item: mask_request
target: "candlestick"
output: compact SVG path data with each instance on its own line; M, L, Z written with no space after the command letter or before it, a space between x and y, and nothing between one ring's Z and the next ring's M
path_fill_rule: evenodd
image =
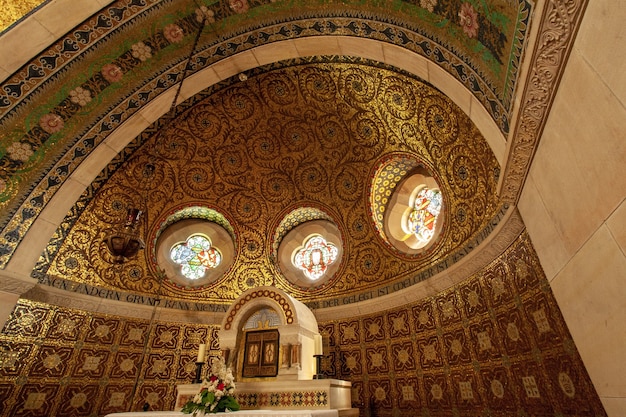
M314 356L316 360L316 374L313 375L313 379L324 379L324 375L321 371L321 362L323 355L314 355Z
M197 358L196 362L199 363L204 363L205 356L206 352L206 344L200 344L197 356Z
M314 354L317 355L323 355L323 342L322 337L320 334L316 334L315 336L314 334Z

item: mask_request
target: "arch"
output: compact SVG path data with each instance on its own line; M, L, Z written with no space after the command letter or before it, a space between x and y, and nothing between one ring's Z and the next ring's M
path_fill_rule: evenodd
M314 373L314 365L310 359L314 352L314 336L318 334L317 320L311 311L302 303L280 289L268 286L251 289L243 293L229 308L223 318L219 332L220 348L227 362L235 367L235 372L240 373L241 365L239 360L243 350L244 325L252 314L263 308L268 308L276 311L281 323L277 326L280 337L279 357L282 357L277 379L310 379Z
M187 78L181 91L178 103L219 82L255 67L294 58L316 55L346 55L375 60L394 66L426 80L445 94L468 115L486 140L504 171L506 160L506 141L495 122L481 102L463 85L441 67L420 55L407 49L376 40L343 36L319 36L314 38L299 38L287 41L280 41L236 54L211 65ZM39 256L44 250L54 232L61 224L65 215L69 212L77 199L102 170L139 134L168 112L177 88L178 83L154 99L108 135L107 139L98 145L62 185L32 225L16 249L7 266L8 270L25 277L29 276Z

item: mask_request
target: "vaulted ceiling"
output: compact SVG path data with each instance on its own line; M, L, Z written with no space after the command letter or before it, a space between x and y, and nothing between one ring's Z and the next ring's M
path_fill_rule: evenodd
M76 26L3 81L0 103L1 153L0 166L0 267L28 271L40 282L76 292L78 287L117 290L128 294L153 295L160 290L168 298L213 304L228 303L251 286L277 285L316 307L330 301L341 304L402 289L450 268L499 230L517 199L556 78L541 69L565 55L570 39L567 34L543 55L529 55L535 46L528 41L533 25L549 45L550 13L534 10L532 2L503 0L478 3L434 0L378 2L326 1L222 1L218 2L121 0L109 4ZM180 286L161 274L155 255L157 239L169 217L184 208L203 206L215 211L227 219L236 247L233 267L209 284L196 288ZM435 177L443 191L446 210L442 233L429 249L417 255L402 254L389 245L375 218L385 207L372 202L389 196L398 182L379 187L376 182L380 167L395 159L416 161ZM303 289L285 279L276 263L275 244L283 217L300 207L311 207L325 212L339 228L347 255L333 279L319 289ZM146 206L141 231L148 245L138 258L119 267L108 257L102 240L111 227L123 220L127 206ZM146 181L142 173L147 160L156 162L155 176ZM47 235L34 226L39 219L57 225ZM527 84L522 66L524 56L531 61ZM30 265L17 266L30 251Z

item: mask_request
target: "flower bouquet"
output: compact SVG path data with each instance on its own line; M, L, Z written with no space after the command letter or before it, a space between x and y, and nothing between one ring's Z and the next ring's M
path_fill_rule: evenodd
M200 392L197 394L184 405L181 411L186 414L191 414L195 415L200 414L236 411L240 408L234 397L235 384L231 369L226 366L223 359L219 358L212 361L210 375L202 381Z

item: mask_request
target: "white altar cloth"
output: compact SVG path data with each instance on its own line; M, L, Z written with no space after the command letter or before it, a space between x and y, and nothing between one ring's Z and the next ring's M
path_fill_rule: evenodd
M258 417L262 416L271 417L338 417L338 410L330 410L325 410L242 410L234 412L213 414L206 414L207 417L215 415L216 416L249 417ZM186 414L176 411L153 411L151 412L128 412L108 414L104 417L172 417L191 416L190 414Z

